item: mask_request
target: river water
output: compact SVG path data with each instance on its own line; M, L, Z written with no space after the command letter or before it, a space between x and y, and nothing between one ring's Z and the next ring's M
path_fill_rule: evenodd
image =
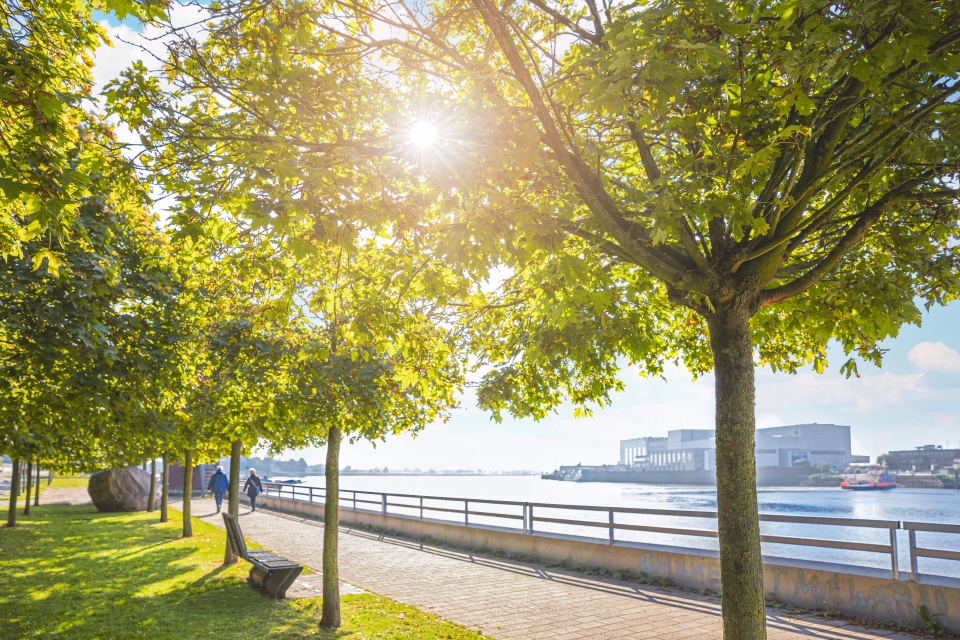
M341 490L456 498L460 503L426 499L423 505L462 509L462 500L494 500L596 507L618 507L702 511L716 511L715 488L699 486L604 483L580 483L543 480L536 476L451 476L431 475L409 476L346 476L340 477ZM759 513L769 514L891 521L905 521L960 525L960 491L899 488L887 491L850 492L836 488L758 487ZM888 529L787 523L761 522L762 534L889 544ZM892 562L887 554L791 545L763 543L765 556L814 560L888 569ZM718 549L716 538L618 530L616 539L691 548ZM632 514L616 514L617 523L716 531L716 519ZM535 508L534 517L608 522L608 512L600 511ZM535 522L537 530L607 539L609 528ZM960 534L917 532L917 543L921 547L960 551ZM939 559L919 558L919 572L960 578L960 562ZM390 512L418 515L419 499L390 498ZM907 531L897 532L900 570L910 571ZM471 523L521 528L521 521L471 515ZM469 508L493 513L520 514L521 507L473 504ZM324 477L307 475L297 492L304 491L306 486L324 487ZM427 511L426 517L462 521L464 515ZM360 504L360 508L379 510L378 504ZM380 497L360 494L358 498L379 501ZM345 499L342 506L351 506L351 500ZM405 509L394 504L412 505Z

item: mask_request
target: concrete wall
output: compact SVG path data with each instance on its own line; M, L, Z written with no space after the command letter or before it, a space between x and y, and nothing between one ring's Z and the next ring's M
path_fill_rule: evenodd
M342 525L377 526L416 539L428 536L452 545L470 548L484 547L556 562L565 560L571 564L626 570L668 580L680 587L717 591L721 588L719 558L717 552L624 542L606 543L593 539L547 533L527 534L512 529L475 525L467 526L450 522L340 508ZM852 617L917 626L921 604L952 633L960 633L960 579L930 578L919 582L891 578L889 571L786 559L764 557L764 584L767 598L800 607L841 612ZM262 495L261 500L265 506L285 512L323 518L324 505Z

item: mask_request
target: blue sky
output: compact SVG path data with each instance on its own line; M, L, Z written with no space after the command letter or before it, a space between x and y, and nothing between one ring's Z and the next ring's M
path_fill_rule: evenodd
M436 469L545 470L564 464L600 464L617 462L619 439L664 435L673 428L713 428L713 376L706 376L695 382L684 369L673 369L666 373L666 380L643 379L628 370L622 374L628 389L615 397L611 406L588 419L574 419L569 406L540 422L509 419L498 425L474 407L473 396L467 395L448 423L431 425L415 439L409 436L393 437L375 447L368 443L345 444L341 456L341 466ZM757 370L757 425L763 427L813 422L851 425L853 452L875 456L886 451L930 444L960 447L960 302L925 313L922 327L905 326L898 337L883 345L889 349L881 369L862 363L859 378L846 379L836 370L847 359L837 351L830 351L832 367L820 376L808 370L793 375ZM118 25L115 20L104 24L115 38L115 48L101 50L94 73L98 88L144 54L119 39L133 39L137 25ZM286 452L282 457L304 457L311 463L324 461L323 448ZM200 15L195 7L177 10L176 24L190 24ZM159 41L150 46L159 51Z

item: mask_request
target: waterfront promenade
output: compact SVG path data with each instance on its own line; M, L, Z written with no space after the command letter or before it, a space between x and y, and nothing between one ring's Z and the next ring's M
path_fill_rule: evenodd
M722 640L720 604L716 598L675 590L615 581L538 565L488 557L344 527L340 530L340 579L347 583L436 614L499 640L650 639ZM241 506L241 523L245 537L321 572L323 525L317 522L276 512L258 510L255 514ZM910 633L868 628L806 614L768 609L768 637L772 640L850 640L872 638L903 640L918 637ZM194 500L193 515L222 528L222 517L215 513L212 500Z

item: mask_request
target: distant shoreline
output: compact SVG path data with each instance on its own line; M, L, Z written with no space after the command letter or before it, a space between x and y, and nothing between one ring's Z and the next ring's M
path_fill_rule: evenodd
M539 476L541 472L530 471L510 472L497 472L475 473L445 471L429 472L405 472L401 471L395 472L355 471L342 471L341 469L339 476L373 476L377 477L396 476L423 476L427 477L442 476L482 477L493 476ZM323 473L313 473L309 472L301 474L299 473L277 472L279 473L266 473L268 477L276 476L279 477L298 477L300 478L310 476L322 477Z

